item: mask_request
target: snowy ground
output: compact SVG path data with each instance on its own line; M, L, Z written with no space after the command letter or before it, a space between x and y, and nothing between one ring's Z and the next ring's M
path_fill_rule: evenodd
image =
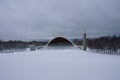
M101 54L89 52L85 52L81 50L77 50L73 49L74 50L45 50L21 52L8 54L0 54L0 80L120 80L120 56L113 55Z

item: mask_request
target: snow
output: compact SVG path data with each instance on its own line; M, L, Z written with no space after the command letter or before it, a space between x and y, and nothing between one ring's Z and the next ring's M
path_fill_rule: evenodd
M0 80L120 80L120 56L114 55L100 54L87 51L84 51L76 49L67 49L65 50L45 50L33 51L21 52L17 52L9 54L8 53L4 54L0 54Z

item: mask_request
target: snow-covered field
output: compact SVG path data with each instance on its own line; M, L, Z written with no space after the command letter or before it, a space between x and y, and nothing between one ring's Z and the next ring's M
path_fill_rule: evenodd
M0 54L0 80L120 80L120 56L103 54L94 53L86 51L87 52L81 51L83 50L71 49L72 50L66 49L68 50L45 50L21 52L8 54Z

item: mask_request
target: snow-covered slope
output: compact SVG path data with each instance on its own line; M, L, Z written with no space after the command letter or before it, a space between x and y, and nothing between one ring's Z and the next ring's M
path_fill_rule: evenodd
M90 52L85 52L81 50L74 49L72 50L43 50L27 52L23 52L7 54L0 54L0 80L120 80L120 56L103 54L99 54Z

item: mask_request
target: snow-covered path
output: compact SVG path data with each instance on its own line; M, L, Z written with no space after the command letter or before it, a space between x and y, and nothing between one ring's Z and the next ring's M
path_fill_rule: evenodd
M44 50L29 52L23 52L7 54L0 54L0 80L120 80L120 56L113 55L101 54L89 52L88 51L86 52L80 50L76 50L75 49L71 50Z

